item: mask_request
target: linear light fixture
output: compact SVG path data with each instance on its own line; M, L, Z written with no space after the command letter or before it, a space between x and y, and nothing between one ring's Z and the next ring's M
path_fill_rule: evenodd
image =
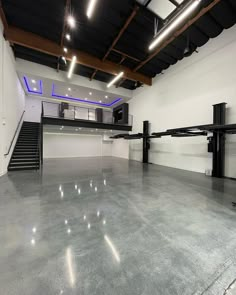
M90 0L88 6L87 13L87 17L90 18L91 18L92 15L96 4L97 0Z
M121 78L124 74L124 72L120 72L107 86L107 88L109 88Z
M179 26L183 25L187 20L194 12L197 8L202 0L193 0L189 2L188 2L171 21L164 26L157 35L157 36L152 42L149 47L149 50L152 50L163 42L173 34Z
M73 56L72 59L68 73L68 78L70 79L73 73L75 67L76 61L77 60L76 56Z

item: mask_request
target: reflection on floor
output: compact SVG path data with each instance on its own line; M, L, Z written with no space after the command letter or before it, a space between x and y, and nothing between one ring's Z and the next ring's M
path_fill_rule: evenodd
M234 283L236 276L236 209L232 207L231 202L236 200L236 181L212 179L199 174L152 165L144 165L140 163L116 158L91 158L80 159L46 160L42 172L15 172L0 178L0 239L1 243L0 254L0 294L7 295L49 295L53 294L114 295L152 295L159 294L163 295L224 294L235 294Z

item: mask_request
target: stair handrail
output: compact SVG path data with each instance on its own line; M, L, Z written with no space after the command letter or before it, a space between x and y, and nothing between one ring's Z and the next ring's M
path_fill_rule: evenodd
M43 102L41 102L41 112L39 128L39 133L37 149L37 154L39 157L39 161L40 169L43 163L43 155L42 157L43 151L42 153L43 145L43 134L42 119L44 115L44 109Z
M25 112L25 110L24 110L19 121L13 137L13 139L12 139L7 153L3 155L5 156L9 155L12 145L14 141L19 128L21 124L21 122Z

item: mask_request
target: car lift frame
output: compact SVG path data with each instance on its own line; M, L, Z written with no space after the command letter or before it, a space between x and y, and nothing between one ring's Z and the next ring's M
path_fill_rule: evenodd
M143 121L143 133L131 134L130 135L124 134L120 134L110 137L114 139L121 138L128 140L143 139L143 163L148 163L150 146L150 140L156 138L160 138L164 136L181 137L187 137L206 136L209 142L208 145L208 152L213 153L212 177L222 178L224 177L225 155L225 134L236 134L236 124L225 124L226 118L226 103L221 103L213 105L213 124L200 125L177 128L173 129L169 129L163 132L155 132L149 135L149 121Z

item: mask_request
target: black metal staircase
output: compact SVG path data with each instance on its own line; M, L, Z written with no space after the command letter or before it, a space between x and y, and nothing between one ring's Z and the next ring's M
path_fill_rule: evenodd
M8 167L8 171L25 170L38 170L40 167L40 124L33 122L23 122L23 124L15 147Z

